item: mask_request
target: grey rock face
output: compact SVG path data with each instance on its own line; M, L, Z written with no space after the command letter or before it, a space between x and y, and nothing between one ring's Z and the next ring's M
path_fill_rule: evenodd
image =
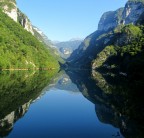
M0 3L2 3L1 8L2 8L4 13L5 13L15 21L17 22L17 7L15 2L11 2L10 0L9 5L12 7L10 7L7 5L6 4L4 0L0 0Z
M144 11L144 4L141 2L135 2L137 3L133 2L128 2L125 6L125 8L123 12L123 16L124 24L130 24L131 23L135 24L136 22Z
M141 15L144 11L144 3L142 2L136 2L128 1L125 6L124 8L121 8L115 11L112 11L104 13L101 18L99 22L98 29L98 30L105 31L109 31L107 30L112 29L116 27L121 24L135 24Z
M110 29L114 28L123 22L120 22L123 20L121 19L124 8L121 8L115 11L110 11L103 14L99 22L98 26L98 30L106 31Z
M17 13L18 19L19 24L20 23L23 28L29 32L30 32L34 35L33 27L30 21L26 15L24 14L18 9Z
M2 8L3 12L6 14L16 22L19 22L23 27L23 28L29 32L31 32L34 36L33 28L31 24L31 23L27 17L27 16L24 15L17 7L16 2L9 1L8 5L4 0L0 0L1 6L0 4L0 8Z

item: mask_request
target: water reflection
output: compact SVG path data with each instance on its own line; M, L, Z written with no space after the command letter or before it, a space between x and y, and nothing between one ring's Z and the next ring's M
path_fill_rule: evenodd
M42 91L50 82L51 84L51 78L54 76L55 72L55 71L49 73L45 72L37 72L19 71L21 72L15 71L17 72L1 72L0 77L0 136L3 137L8 135L12 130L15 122L22 117L23 117L28 110L31 103L35 102L38 99L40 99L41 95L43 91Z
M95 109L98 119L102 122L106 124L111 124L115 127L119 128L121 133L127 138L143 138L144 136L144 108L143 106L144 104L142 92L144 86L143 83L130 82L128 81L123 77L114 75L115 74L109 73L101 73L94 71L81 72L73 71L75 72L67 71L67 73L70 77L72 81L76 84L84 96L85 97L89 100L95 104ZM119 137L120 135L118 131L117 134L113 135L115 137Z
M69 75L64 72L66 71L62 71L60 72L59 72L56 83L55 84L53 87L60 90L64 90L69 92L78 93L80 92L76 85L74 84L76 83L73 83L69 76L67 76Z
M20 118L24 116L28 109L31 103L31 99L28 103L26 103L18 108L16 111L13 111L7 115L2 119L0 121L0 136L1 136L3 137L8 135L12 130L15 122Z
M15 122L24 116L30 107L30 105L40 99L45 93L51 89L54 89L54 91L60 90L64 90L71 93L78 94L81 92L85 98L92 102L95 106L96 118L101 122L105 124L110 124L114 127L121 130L110 136L113 137L122 137L121 134L127 138L144 138L144 128L143 126L144 118L143 98L141 89L143 89L143 84L139 83L129 82L124 78L113 74L101 73L94 71L87 71L65 70L67 71L62 71L57 74L54 72L49 73L45 72L4 72L0 74L0 137L8 136L12 130ZM63 114L67 114L66 110ZM57 93L61 98L63 97ZM62 122L66 122L63 119ZM51 124L53 126L57 124ZM105 132L105 130L101 130L101 131ZM49 112L50 117L51 112ZM79 114L78 112L75 114ZM41 117L41 121L43 121ZM73 105L73 103L70 104Z

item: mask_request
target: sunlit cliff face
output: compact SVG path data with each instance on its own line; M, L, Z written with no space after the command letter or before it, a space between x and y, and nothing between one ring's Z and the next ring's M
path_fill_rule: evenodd
M34 35L33 29L31 23L25 15L19 10L18 9L16 4L15 1L10 1L10 0L8 1L0 0L0 7L2 7L4 13L5 13L16 22L19 22L23 28L29 32L30 32Z

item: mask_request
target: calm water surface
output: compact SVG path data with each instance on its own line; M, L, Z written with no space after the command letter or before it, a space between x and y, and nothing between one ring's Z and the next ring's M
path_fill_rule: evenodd
M118 132L119 132L119 130L110 125L101 123L98 119L95 112L95 108L94 104L93 104L83 97L81 93L71 93L67 91L52 88L52 89L48 90L44 96L38 101L30 106L29 110L23 118L18 121L15 125L13 130L8 137L13 138L39 138L43 137L44 138L48 137L53 138L87 138L91 137L92 138L99 137L106 138L110 138Z
M1 74L0 84L0 113L1 111L0 120L0 136L10 138L116 138L124 138L125 131L127 132L124 127L127 127L125 120L121 114L113 111L113 109L106 104L109 101L105 101L105 95L101 95L100 85L98 82L98 87L92 87L95 82L89 77L87 77L82 74L82 76L69 71L68 73L62 72L58 74L53 73L47 75L44 73L9 73Z

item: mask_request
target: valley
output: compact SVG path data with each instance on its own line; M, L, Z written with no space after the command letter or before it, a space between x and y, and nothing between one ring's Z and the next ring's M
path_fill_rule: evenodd
M96 7L104 9L104 3L100 7L97 3L101 4L102 1L92 4L92 2L84 2L80 0L76 2L63 3L63 1L54 4L51 0L46 2L37 0L34 5L30 2L28 3L33 5L30 8L29 17L17 6L26 3L26 1L12 0L0 0L0 137L15 138L39 138L43 137L58 138L111 138L115 137L122 138L144 138L144 115L143 108L144 70L144 0L127 0L123 7L114 6L119 9L110 11L104 12L98 22L97 28L83 39L84 31L90 32L91 26L84 27L85 23L90 23L96 21L99 16L95 16L100 12L91 12ZM80 24L77 29L75 23ZM109 5L111 10L114 5ZM88 17L94 17L90 21ZM80 38L73 34L79 34ZM36 23L35 26L30 20ZM34 9L35 15L32 14Z

